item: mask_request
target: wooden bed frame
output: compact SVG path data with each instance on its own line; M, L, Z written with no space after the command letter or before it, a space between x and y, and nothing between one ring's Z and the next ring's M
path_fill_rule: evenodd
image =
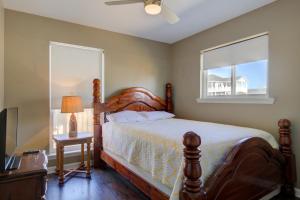
M274 149L265 140L258 138L246 138L238 142L235 146L224 158L222 163L206 181L203 185L200 179L201 175L200 154L199 146L201 145L201 138L196 133L190 132L186 133L183 138L185 163L183 188L181 189L180 196L180 200L251 200L260 199L274 190L281 184L281 194L289 197L294 196L294 184L296 180L296 176L295 157L292 151L291 144L291 123L288 119L283 119L278 122L279 130L279 140L280 150ZM167 200L169 197L144 179L114 159L103 150L102 141L102 125L104 117L101 112L102 104L100 98L100 80L95 79L93 83L94 109L94 167L103 168L108 165L114 169L132 183L144 193L153 200ZM164 110L169 112L173 112L172 96L172 86L169 82L166 86L166 92L165 101L143 88L131 88L123 90L119 95L110 98L105 104L108 109L112 112L116 112L124 110L145 111L153 111Z

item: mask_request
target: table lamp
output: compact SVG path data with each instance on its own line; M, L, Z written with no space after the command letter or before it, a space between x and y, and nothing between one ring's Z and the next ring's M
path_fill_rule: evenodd
M63 96L62 99L61 113L72 113L70 118L69 125L69 137L77 137L77 124L76 117L74 114L74 113L83 112L83 110L82 101L80 96Z

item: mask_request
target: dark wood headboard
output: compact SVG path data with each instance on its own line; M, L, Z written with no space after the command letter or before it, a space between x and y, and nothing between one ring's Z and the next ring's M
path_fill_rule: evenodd
M117 112L125 110L142 111L162 111L173 112L172 93L172 86L170 83L166 83L165 100L160 97L155 95L151 92L145 88L135 87L122 90L118 95L109 98L105 103L105 107L111 112ZM99 167L101 165L100 156L100 152L102 149L102 125L101 113L100 109L103 108L101 101L102 96L100 91L100 87L101 83L99 79L95 79L93 82L93 96L94 118L94 163L95 167Z
M117 112L125 110L142 111L161 111L163 110L169 112L173 112L172 93L172 86L170 83L166 83L166 88L165 101L160 97L155 95L147 89L139 87L134 87L125 89L121 91L118 95L110 97L106 102L105 100L105 105L109 110L111 112ZM100 86L101 84L99 79L95 79L93 82L94 86L93 94L94 98L94 108L96 113L101 113L97 110L99 110L100 106L96 106L102 101L99 99L103 98L100 93Z
M107 102L106 100L106 106L111 109L109 110L112 112L117 112L125 110L142 111L154 111L167 110L166 107L166 102L159 97L154 95L150 92L147 90L143 88L135 87L136 88L131 88L123 90L122 91L119 95L111 97Z

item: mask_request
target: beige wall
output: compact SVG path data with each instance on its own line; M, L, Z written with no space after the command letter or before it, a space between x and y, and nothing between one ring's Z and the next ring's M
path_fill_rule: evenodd
M2 0L0 0L0 109L1 111L4 105L4 10Z
M293 131L294 149L296 153L298 166L300 166L300 146L296 144L300 141L299 129L300 123L300 91L299 87L300 63L300 23L299 0L280 0L272 4L200 33L174 44L171 49L169 45L78 25L12 11L6 10L5 15L6 50L5 54L6 78L5 83L6 105L11 106L20 106L20 130L21 140L25 147L30 148L35 147L46 148L48 144L49 108L48 47L49 41L56 41L100 48L105 49L106 71L106 91L107 96L122 88L133 86L143 86L152 90L157 94L163 95L163 84L171 78L175 88L175 101L176 114L181 117L206 121L211 121L251 127L262 129L270 132L277 136L277 120L281 118L289 118L293 123ZM276 103L272 105L230 104L198 104L195 99L199 97L200 85L200 51L204 49L266 31L270 32L270 94L276 98ZM172 77L167 76L171 71L172 64ZM300 170L298 170L299 181Z
M9 10L5 10L5 76L5 101L8 106L18 106L20 114L19 125L19 130L20 142L23 149L34 148L48 148L49 125L49 41L61 42L104 49L105 53L105 84L106 96L110 96L113 93L123 88L135 86L140 86L148 88L156 94L164 95L164 85L170 78L170 62L171 58L170 50L170 46L165 44L111 32L46 18L22 13ZM92 94L92 82L91 84L91 96Z
M293 132L294 150L296 154L298 174L298 180L300 179L300 148L299 144L300 138L300 89L299 85L300 67L300 25L299 21L300 17L300 0L280 0L276 2L230 21L188 38L173 45L172 50L173 61L172 80L174 84L175 92L175 102L176 114L182 117L206 121L218 122L251 127L262 129L270 132L277 136L277 121L281 118L287 118L291 120L293 124ZM272 105L228 104L197 104L195 98L199 97L200 85L200 51L211 47L267 31L270 33L270 61L270 92L272 96L276 98L276 103ZM300 182L298 181L298 187L300 187Z

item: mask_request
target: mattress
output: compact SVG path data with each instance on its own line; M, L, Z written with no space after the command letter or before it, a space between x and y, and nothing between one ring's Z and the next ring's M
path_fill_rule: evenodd
M201 136L202 143L200 147L201 153L202 181L205 182L208 177L219 164L225 154L232 149L239 140L250 137L259 137L264 139L274 148L278 148L278 144L272 135L266 132L261 130L242 127L180 119L164 119L166 120L146 121L142 122L120 123L108 122L103 125L103 143L104 151L108 152L112 155L121 159L130 166L134 167L141 173L147 174L148 179L152 179L154 185L160 184L164 186L164 192L171 196L170 200L178 200L183 177L183 168L184 164L183 159L183 146L182 142L184 134L189 131L193 131Z

